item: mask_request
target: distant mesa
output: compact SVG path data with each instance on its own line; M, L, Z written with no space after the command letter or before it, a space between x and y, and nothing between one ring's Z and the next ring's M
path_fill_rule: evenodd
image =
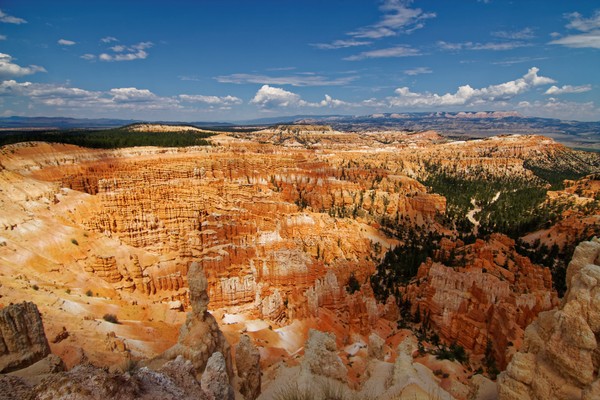
M442 113L443 117L454 119L478 119L489 118L493 119L512 118L523 118L523 115L515 111L498 111L488 112L482 111L484 112L469 112L447 113Z
M301 124L296 124L292 125L277 125L272 129L288 133L293 133L295 134L304 132L317 133L331 133L334 131L332 127L328 125Z
M123 127L122 129L128 132L172 132L183 133L187 132L194 133L208 132L207 130L201 129L194 126L188 125L173 125L165 124L143 123L137 123L139 124L134 124Z

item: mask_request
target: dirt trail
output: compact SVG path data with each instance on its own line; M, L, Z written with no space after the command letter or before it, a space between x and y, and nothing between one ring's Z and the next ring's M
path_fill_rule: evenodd
M472 209L468 212L466 216L469 221L474 225L473 228L473 233L476 237L477 236L480 223L477 219L475 219L474 215L482 210L482 208L476 203L475 198L471 198L471 204L473 205L473 209ZM500 196L501 192L499 190L495 195L490 202L490 204L492 204L497 201Z

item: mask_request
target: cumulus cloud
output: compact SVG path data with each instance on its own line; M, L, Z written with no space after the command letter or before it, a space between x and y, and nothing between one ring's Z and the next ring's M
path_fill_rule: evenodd
M339 107L353 107L358 106L355 104L336 99L333 98L329 95L325 94L325 99L319 102L319 106L322 107L336 108Z
M17 24L22 24L27 23L27 21L21 18L15 17L7 14L1 10L0 11L0 22L6 23Z
M404 74L411 76L413 76L421 74L429 74L433 72L429 67L415 67L417 68L409 69L404 71Z
M592 89L591 85L587 84L587 85L576 86L568 85L563 85L562 87L552 86L543 94L550 95L556 95L574 93L581 93L590 91Z
M262 108L274 108L281 107L300 106L305 105L306 102L302 100L299 95L289 91L280 88L272 87L268 85L263 85L257 92L254 97L250 102Z
M258 84L264 84L300 86L336 86L349 84L358 78L355 76L346 76L338 78L330 78L323 76L310 74L282 76L270 76L258 74L247 74L240 73L214 77L218 82L223 83L245 84L249 83Z
M140 59L144 59L148 57L147 49L153 46L153 42L141 42L131 46L126 46L120 45L111 47L110 50L112 50L113 54L107 53L102 53L98 56L98 60L110 62L117 61L130 61Z
M411 8L412 0L385 0L379 8L384 14L378 23L358 29L348 34L356 38L369 39L377 39L385 37L394 36L400 33L410 33L416 30L424 27L424 21L428 19L436 17L436 13L428 13L419 8Z
M411 47L407 45L402 45L394 47L375 50L363 52L356 55L351 56L344 58L344 60L353 61L375 58L383 58L402 57L419 56L421 55L420 51Z
M311 45L319 49L327 50L332 49L336 49L368 45L372 43L371 41L357 40L351 39L349 40L336 40L330 43L315 43Z
M242 104L243 101L239 98L231 95L225 96L216 96L198 95L194 95L182 94L177 97L182 101L192 103L202 103L207 104L213 106L226 106Z
M352 104L339 100L333 98L326 94L324 100L317 102L309 102L302 99L300 95L280 88L272 87L268 85L263 85L257 92L252 100L250 100L250 104L254 104L263 109L286 108L311 107L332 107L351 106Z
M100 39L101 42L104 43L108 43L116 42L120 41L116 38L111 36L107 36Z
M517 48L530 46L530 44L523 42L497 42L479 43L473 42L451 43L443 41L438 41L438 47L444 50L452 51L469 50L481 50L500 51L511 50Z
M536 86L550 84L555 82L553 79L537 75L540 69L533 67L521 78L511 81L478 89L473 88L469 85L460 86L455 93L448 93L441 95L433 93L419 93L413 92L407 87L398 88L395 92L397 96L388 98L389 106L416 107L459 106L481 104L491 102L500 102L509 100L520 94L525 92Z
M560 45L573 48L593 48L600 49L600 10L598 10L589 18L584 18L581 14L577 12L565 14L565 18L569 21L565 28L579 31L583 33L569 35L561 38L558 38L550 42L550 44Z
M21 83L14 80L7 80L0 83L0 95L18 97L24 97L29 99L35 103L50 106L65 106L78 108L89 107L98 107L106 104L110 100L102 99L102 93L98 92L88 91L83 89L51 84L45 84L26 82Z
M158 97L148 89L139 89L132 87L127 88L118 88L112 89L108 92L113 95L113 100L117 102L144 102L153 101Z
M47 72L43 67L35 65L30 65L26 67L23 67L13 62L13 58L9 54L0 53L0 78L15 77L29 75L39 72Z
M69 40L64 39L60 39L56 42L60 45L69 46L75 45L76 43L76 42Z
M25 82L18 82L14 80L0 81L0 95L6 98L26 99L32 104L59 108L63 110L88 109L86 110L112 112L124 109L136 111L161 110L173 110L195 112L212 110L215 106L228 107L242 103L241 99L233 96L227 96L219 97L215 96L183 95L168 97L158 95L147 89L141 89L133 87L115 88L105 91L91 91L66 85ZM186 106L185 103L201 103L206 104L207 108L202 108Z

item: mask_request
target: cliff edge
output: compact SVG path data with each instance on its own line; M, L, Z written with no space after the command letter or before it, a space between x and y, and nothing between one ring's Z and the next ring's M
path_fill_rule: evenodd
M521 399L579 399L588 400L600 398L600 380L598 376L600 364L600 349L598 342L600 335L600 239L596 238L591 241L581 243L575 251L567 271L567 291L558 310L540 313L537 319L526 329L523 347L513 358L505 371L499 376L499 397L504 400Z

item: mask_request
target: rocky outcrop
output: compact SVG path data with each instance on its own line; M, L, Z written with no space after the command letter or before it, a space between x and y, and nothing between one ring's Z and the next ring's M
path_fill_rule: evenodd
M369 357L374 359L383 360L385 355L384 346L385 348L385 342L380 336L375 333L371 333L369 336L368 347L368 353Z
M9 373L12 376L22 377L27 383L39 383L46 375L62 372L66 370L66 365L60 357L54 354L51 354L28 367Z
M40 360L50 354L50 348L45 333L41 317L37 307L33 302L24 302L23 303L11 305L6 307L0 311L0 372L4 373L24 368Z
M202 375L201 384L202 389L208 397L209 399L220 400L234 400L234 393L233 389L229 383L229 378L225 361L225 359L221 353L217 351L212 354L208 361L205 369Z
M239 392L244 396L245 400L255 400L260 394L261 386L260 354L257 348L252 342L248 335L242 335L239 342L236 346L235 351L235 362L239 385Z
M499 378L499 397L504 400L523 399L600 399L600 381L598 377L600 362L600 347L598 341L600 334L600 239L579 244L567 269L567 291L558 310L540 313L536 321L527 327L523 346Z
M190 364L181 359L176 359L165 365L163 369L156 371L144 367L139 369L134 365L126 372L110 372L105 369L95 367L89 364L79 365L69 371L50 375L44 379L42 383L32 388L21 388L21 398L33 398L41 400L63 399L86 400L120 399L125 400L169 400L186 399L213 400L215 397L208 397L202 390L200 384L193 375L194 371ZM0 388L2 388L2 382L0 378Z
M123 276L119 272L116 260L114 256L110 256L102 257L97 255L93 257L93 261L85 268L86 272L94 274L110 283L116 283L122 280Z
M224 360L228 376L233 377L233 371L230 352L230 346L220 329L215 319L207 310L209 299L206 291L208 284L204 271L199 263L194 262L190 266L187 274L192 311L188 313L186 321L181 328L178 343L163 354L162 358L173 359L180 355L191 361L196 371L204 371L211 356L216 352L220 352Z
M493 234L488 241L477 240L474 244L465 246L460 243L442 242L442 254L438 258L447 259L451 267L429 260L419 268L416 281L407 287L406 296L412 303L413 313L420 312L422 318L426 316L441 337L449 343L455 341L473 354L484 354L489 340L492 347L494 360L502 369L511 355L511 346L521 343L524 330L539 313L551 309L557 305L557 297L552 288L551 272L547 269L531 263L529 259L516 253L514 240L499 234Z
M309 336L305 346L305 352L302 364L302 369L313 374L343 381L347 380L347 369L340 358L337 354L337 350L336 339L334 334L311 329L309 332Z

